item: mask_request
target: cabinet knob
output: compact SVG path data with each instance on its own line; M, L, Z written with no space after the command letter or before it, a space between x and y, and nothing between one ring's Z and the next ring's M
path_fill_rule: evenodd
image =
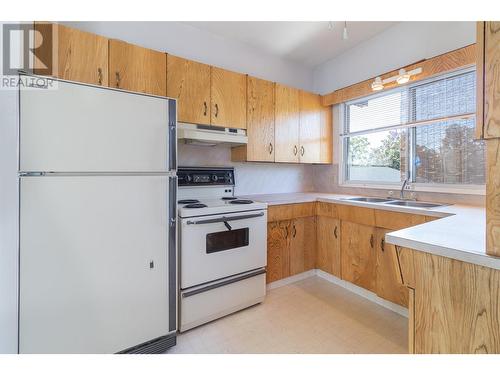
M304 156L305 152L305 150L304 146L301 146L301 156Z
M218 117L219 108L217 102L215 105L215 117Z
M380 244L381 250L384 251L385 251L385 241L382 237Z
M296 227L294 223L293 228L293 238L295 238L297 233Z
M370 245L372 249L374 246L374 238L373 233L370 237Z
M271 142L269 144L269 154L272 154L273 150L273 146Z
M298 149L297 145L295 145L293 151L294 155L297 155L298 151Z
M120 83L121 79L120 74L119 72L115 72L116 83L116 87L119 88L120 88Z
M334 236L336 240L338 238L338 234L337 230L338 232L338 228L339 227L335 226L334 231Z
M207 104L205 100L203 104L204 106L204 110L203 115L206 116L207 114Z
M98 84L101 85L102 85L103 76L102 72L102 68L98 68L97 70L98 76Z

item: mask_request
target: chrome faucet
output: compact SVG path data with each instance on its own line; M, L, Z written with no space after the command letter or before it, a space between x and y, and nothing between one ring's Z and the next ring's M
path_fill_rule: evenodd
M406 178L403 182L400 192L400 199L402 200L406 199L404 197L404 190L408 183L408 178Z

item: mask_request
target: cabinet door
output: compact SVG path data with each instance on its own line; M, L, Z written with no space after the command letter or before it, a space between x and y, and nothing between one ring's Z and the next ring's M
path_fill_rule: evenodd
M341 271L343 279L369 290L374 291L376 286L375 279L375 265L376 261L375 246L375 227L343 221L341 223L341 257L342 267Z
M331 105L326 107L321 107L320 112L320 154L319 163L326 164L331 164L333 156L333 120L332 109Z
M199 124L210 124L210 66L171 55L167 55L167 96L178 99L177 113L178 121Z
M316 230L315 217L303 217L305 218L292 219L290 226L290 262L290 275L298 274L315 268L316 250Z
M321 107L320 96L315 94L300 90L299 94L300 114L299 139L300 143L299 154L301 163L319 163L321 154L320 148L321 138Z
M289 276L290 275L289 258L289 231L290 221L277 221L268 223L267 254L267 272L266 279L267 283L273 282Z
M484 115L484 138L500 138L500 106L498 105L500 86L500 77L499 73L500 67L500 22L487 21L484 27Z
M247 133L248 137L247 152L247 161L253 161L274 162L274 127L275 123L274 118L274 83L269 81L263 80L248 76L247 79Z
M385 233L392 231L379 228L377 228L375 245L376 251L376 292L380 297L403 306L408 306L408 288L400 283L399 269L395 245L385 243Z
M214 67L211 67L211 124L217 126L246 129L246 75L237 73Z
M110 40L109 45L109 69L110 73L109 86L127 90L157 95L166 96L166 54L161 52L141 47L117 40Z
M340 220L330 217L322 216L318 216L317 221L317 268L318 268L337 277L341 278L340 236Z
M53 43L57 45L57 70L55 74L58 78L98 85L108 86L108 39L91 33L84 32L79 30L56 24L35 22L35 45L40 45L40 50L36 52L46 56L52 54ZM37 74L43 74L40 64L40 61L36 60L34 71Z
M299 90L282 85L276 83L275 88L275 162L286 162L299 163Z

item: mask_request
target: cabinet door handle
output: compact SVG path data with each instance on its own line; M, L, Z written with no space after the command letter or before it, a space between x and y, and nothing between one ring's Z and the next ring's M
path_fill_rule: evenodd
M119 88L120 88L120 83L121 81L120 74L119 72L115 72L116 83L116 87Z
M296 227L294 223L293 228L293 238L295 238L297 233Z
M336 240L338 237L338 233L337 232L338 228L336 225L334 229L334 235Z
M301 156L304 156L305 152L305 150L304 146L301 146Z
M370 245L373 250L374 244L374 238L373 233L370 237Z
M272 154L273 150L273 146L272 143L269 143L269 154Z
M296 144L294 147L294 152L293 150L294 155L297 155L298 149Z
M98 68L97 70L98 74L98 84L101 85L102 85L103 76L102 72L102 68Z
M289 234L288 229L288 224L285 228L285 238L287 239Z
M207 106L207 102L205 100L203 104L204 106L204 110L203 115L206 116L207 114L207 108L208 110Z
M219 108L217 102L215 105L215 117L218 117Z
M381 250L384 251L385 251L385 239L382 238L380 244Z

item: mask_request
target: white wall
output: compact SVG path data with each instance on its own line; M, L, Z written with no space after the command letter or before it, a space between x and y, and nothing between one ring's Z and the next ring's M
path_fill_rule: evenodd
M313 83L314 91L325 94L340 88L362 81L415 62L475 43L476 34L475 27L475 22L401 22L370 39L363 42L341 55L316 67L313 73Z
M265 54L248 45L227 39L196 28L190 25L179 22L117 22L103 21L93 22L60 22L66 25L108 37L119 39L146 47L162 51L193 60L269 80L312 91L312 69L287 61L277 57Z
M232 163L230 159L230 148L222 146L210 147L194 146L190 145L180 144L178 150L179 166L233 166L235 169L235 180L236 184L235 195L243 195L298 192L313 191L312 166L302 165L265 163Z

